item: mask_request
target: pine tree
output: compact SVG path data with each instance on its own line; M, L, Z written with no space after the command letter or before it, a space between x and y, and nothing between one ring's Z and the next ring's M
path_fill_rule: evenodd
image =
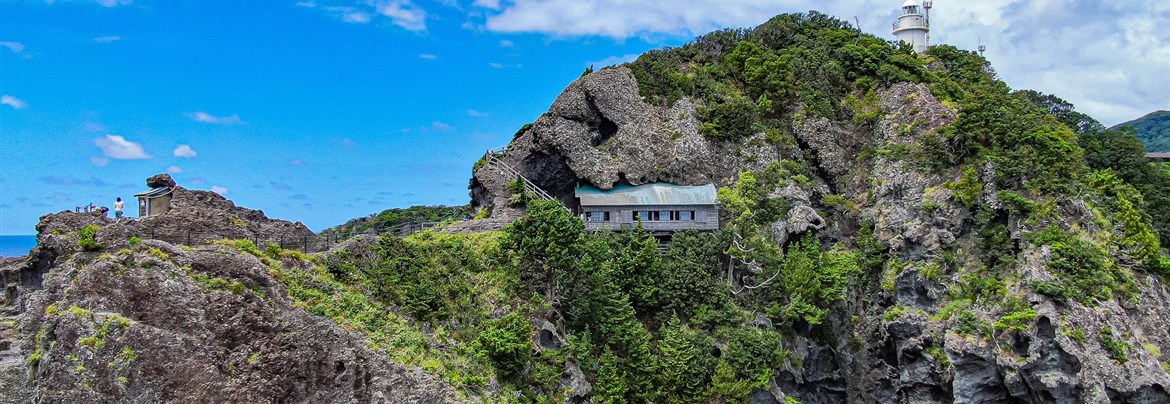
M661 261L658 256L658 242L653 235L639 224L635 229L610 238L613 249L615 280L619 285L622 291L628 295L632 305L638 313L645 314L657 307L658 288L656 284L661 266Z
M505 234L500 243L501 251L511 251L512 264L518 269L518 274L523 282L533 291L544 294L550 303L556 301L555 277L557 272L568 269L579 255L580 246L579 239L584 226L582 221L566 212L563 206L557 201L533 200L528 205L527 214L505 228Z
M726 360L720 359L716 365L712 378L710 387L707 391L708 398L721 399L725 402L734 402L744 399L751 391L751 383L737 379L736 373Z
M706 384L706 378L711 365L711 356L707 348L700 345L700 339L697 333L682 325L676 314L661 331L661 339L658 344L660 359L660 369L658 374L659 402L672 403L703 403L703 388Z
M617 363L617 359L611 349L607 348L601 358L599 367L597 380L594 384L593 396L595 404L616 404L625 402L625 396L628 390L625 378Z

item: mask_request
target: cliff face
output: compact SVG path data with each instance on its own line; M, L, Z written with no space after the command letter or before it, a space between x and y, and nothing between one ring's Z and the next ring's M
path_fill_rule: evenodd
M510 144L500 159L571 207L573 186L579 183L607 189L617 184L639 184L663 181L686 185L713 183L720 187L735 186L739 172L759 170L782 160L796 161L813 175L806 184L778 188L769 195L790 205L788 215L772 225L770 240L781 246L807 230L844 243L856 243L859 227L869 226L889 257L883 273L859 278L843 303L833 306L825 328L815 332L804 324L786 332L785 345L795 359L771 380L771 398L795 397L805 403L866 402L1170 402L1170 366L1161 352L1170 348L1169 295L1163 277L1142 271L1124 271L1135 279L1136 293L1129 299L1094 299L1090 302L1058 301L1030 286L1054 280L1058 256L1049 245L1033 245L1026 238L1040 227L1024 218L1003 213L992 221L1003 224L1016 261L1004 270L1010 280L998 299L1015 302L1029 315L1023 325L1003 326L1011 308L961 299L969 280L982 264L978 255L989 236L980 233L977 205L991 212L1005 209L997 173L1003 163L990 160L966 173L959 167L923 168L948 163L907 156L905 151L931 148L960 115L957 106L939 101L926 84L899 83L876 89L876 118L839 121L798 113L784 131L791 142L769 140L764 132L732 141L714 141L700 132L696 100L685 97L667 107L648 104L638 94L639 86L628 67L619 67L588 74L570 85L544 115ZM520 213L508 205L508 178L487 166L476 170L471 181L473 204L493 207L493 215L514 216ZM1053 223L1059 226L1081 226L1093 213L1060 209ZM956 195L965 174L982 185L972 195ZM842 197L856 208L827 203L826 196ZM1137 268L1130 258L1116 257L1123 267ZM955 317L956 309L971 313Z
M743 170L758 169L780 159L784 150L761 146L763 134L755 142L719 143L710 141L699 133L695 105L684 100L669 107L659 107L648 104L638 95L638 85L629 69L620 67L591 73L572 83L531 127L514 139L500 158L527 178L566 204L573 204L573 189L578 184L607 189L620 184L636 185L661 181L682 185L721 184ZM471 187L474 206L492 206L494 215L508 216L518 213L508 207L507 184L513 179L485 165L475 171Z
M44 216L38 227L38 244L27 258L5 261L0 271L5 288L0 329L0 402L298 402L307 403L378 402L442 402L455 400L451 390L431 376L389 360L385 353L367 349L364 338L295 306L280 276L297 271L316 271L316 264L301 258L263 261L230 243L181 247L147 237L150 231L216 233L229 237L241 233L263 239L312 235L303 225L266 218L261 212L239 208L217 194L177 189L170 214L138 220L104 218L97 214L65 212ZM80 231L88 225L100 226L93 240L102 247L97 251L84 251L79 245ZM142 241L130 242L129 236L141 236Z

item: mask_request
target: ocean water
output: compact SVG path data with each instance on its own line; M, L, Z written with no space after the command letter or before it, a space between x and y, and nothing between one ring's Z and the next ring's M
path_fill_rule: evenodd
M32 248L36 245L36 235L0 235L0 257L11 257L27 255Z

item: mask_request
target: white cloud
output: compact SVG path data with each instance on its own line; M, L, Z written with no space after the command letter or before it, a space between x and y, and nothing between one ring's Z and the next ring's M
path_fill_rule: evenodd
M447 124L440 122L436 121L431 124L431 129L436 132L448 132L454 129L453 127Z
M104 167L108 165L109 163L109 159L104 157L95 156L91 156L90 160L93 165L97 167Z
M107 43L119 41L124 38L120 36L100 36L102 37L97 37L93 39L94 42L99 43Z
M600 69L604 67L614 66L634 61L641 55L637 54L628 54L623 56L611 56L601 60L585 63L589 66L592 66L596 69Z
M473 6L477 7L481 7L496 10L500 8L500 0L474 0Z
M294 4L299 7L322 10L328 15L348 23L364 24L372 22L376 18L388 18L391 23L408 30L417 32L426 31L427 12L410 0L350 0L344 2L350 4L341 6L323 6L314 1L301 1ZM334 0L326 3L337 3L341 0Z
M173 152L173 156L178 157L186 158L190 158L195 157L198 153L192 149L189 145L183 144L177 146Z
M501 47L510 48L515 47L515 46L514 42L510 40L504 39L499 42L499 46Z
M174 174L178 174L183 172L182 168L176 165L171 165L165 170L169 173Z
M356 11L354 12L343 13L342 17L343 21L350 23L367 23L371 21L372 15L368 13Z
M1170 17L1170 2L1163 0L1133 0L1124 2L986 0L955 2L935 2L931 20L933 42L951 44L963 49L975 49L981 42L989 47L986 54L1001 78L1014 88L1050 92L1075 104L1077 108L1109 125L1132 119L1158 109L1170 109L1170 36L1162 34ZM599 36L621 41L631 37L684 39L722 28L755 27L774 15L814 9L849 22L858 16L863 31L891 40L890 27L900 13L898 1L859 0L844 2L801 0L684 0L670 1L586 0L516 0L502 3L499 11L488 11L484 28L490 31L509 33L538 33L555 37Z
M153 157L146 153L140 144L127 140L121 136L115 135L108 135L103 138L96 138L93 143L103 150L105 156L109 158L121 160L136 159L148 159Z
M743 26L760 23L764 19L780 13L809 9L791 7L801 2L796 1L742 0L687 0L663 1L587 0L516 0L510 4L506 4L500 13L488 17L486 26L489 30L499 32L531 32L553 34L559 36L603 36L622 39L648 33L662 33L692 36L728 26ZM809 5L821 8L822 4L808 1Z
M22 53L25 49L25 45L20 42L10 41L0 41L0 45L10 50L15 53Z
M475 117L486 117L490 115L486 112L479 111L472 109L468 109L467 112L468 116Z
M420 53L419 58L429 60L437 60L439 56L432 54L421 54Z
M23 109L27 108L27 104L25 101L10 95L4 95L0 97L0 105L7 105L15 109Z
M414 4L409 0L376 0L375 5L376 13L389 17L394 24L411 31L426 31L426 11Z
M220 195L225 195L229 192L228 188L216 185L214 185L209 189L213 192Z
M197 112L187 113L186 115L195 121L220 125L229 125L246 123L240 119L238 115L234 114L222 117L213 115L206 112L199 111Z

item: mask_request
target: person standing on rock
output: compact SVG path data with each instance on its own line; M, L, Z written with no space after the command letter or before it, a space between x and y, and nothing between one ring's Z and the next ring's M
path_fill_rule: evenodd
M117 197L114 206L115 218L122 218L124 209L124 203L120 197Z

